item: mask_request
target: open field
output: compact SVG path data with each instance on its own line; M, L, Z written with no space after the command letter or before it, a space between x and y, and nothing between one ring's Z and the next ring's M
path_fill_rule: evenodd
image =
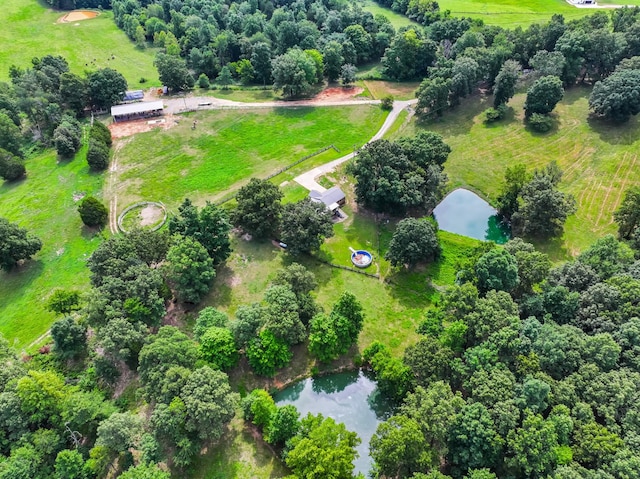
M270 173L333 143L342 153L330 150L307 160L296 168L277 178L278 183L290 179L297 173L336 158L353 149L354 145L361 146L378 130L387 114L376 106L364 105L344 108L281 108L258 110L228 110L196 113L181 117L180 124L166 131L157 130L122 140L116 144L118 169L116 181L119 211L134 201L162 201L171 209L181 203L186 196L201 204L206 199L214 201L231 194L252 176L265 177ZM198 127L192 130L192 122L197 119Z
M462 16L481 19L487 24L501 26L505 28L514 28L520 25L524 28L532 23L540 23L550 20L553 14L562 14L568 20L582 17L597 11L592 9L579 9L569 4L564 0L493 0L489 1L483 0L442 0L438 2L441 10L450 10L453 16Z
M231 422L228 430L218 442L224 446L215 447L205 455L198 457L191 469L190 479L268 479L288 476L287 469L264 442L261 437L252 434L252 427L236 416Z
M578 213L567 221L563 241L539 246L557 259L576 254L604 234L616 232L612 214L621 202L626 187L640 184L640 163L638 159L640 148L640 123L638 118L634 118L626 124L617 126L588 119L588 97L591 89L576 87L566 91L564 100L557 106L554 115L557 120L557 128L546 134L534 133L523 126L523 105L526 94L517 94L509 104L513 109L506 119L492 126L486 126L483 122L482 111L491 105L491 97L472 97L439 120L419 126L414 120L398 135L410 134L420 128L432 130L442 134L453 150L445 166L452 187L466 186L493 201L497 198L506 167L518 163L525 163L529 169L542 166L555 159L565 172L561 188L577 197Z
M398 13L389 8L384 7L380 5L373 0L363 0L363 10L367 11L375 15L381 14L387 17L396 30L402 27L414 25L415 26L420 26L418 23L410 19L404 15Z
M0 272L0 332L21 348L46 332L55 316L44 309L44 301L52 290L57 287L73 288L82 290L88 287L88 272L85 262L88 256L99 243L99 239L82 225L74 198L74 194L84 193L99 196L103 179L102 175L90 174L82 149L74 160L58 163L54 151L27 160L27 178L17 183L0 184L0 209L2 216L18 223L32 232L43 241L43 249L31 261L9 273Z
M130 88L137 88L142 86L139 81L143 77L148 79L144 86L159 85L158 75L153 63L155 51L151 49L139 50L114 23L112 11L103 11L97 18L68 23L57 23L58 19L63 16L65 12L47 9L36 0L4 0L0 9L0 23L3 27L0 31L0 80L7 80L9 66L28 67L33 57L41 57L49 54L62 55L67 59L73 72L80 74L87 70L109 67L117 70L123 74L127 80Z

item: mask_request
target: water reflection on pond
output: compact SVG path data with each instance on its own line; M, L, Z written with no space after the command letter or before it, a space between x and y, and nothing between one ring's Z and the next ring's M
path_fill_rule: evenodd
M492 241L499 244L507 242L510 237L509 228L499 221L496 210L484 200L474 193L468 190L460 188L455 190L445 197L433 212L440 229L446 231L485 241Z
M377 390L375 381L368 378L360 371L339 373L317 378L309 378L296 383L273 396L279 406L294 404L303 417L310 413L314 414L321 413L345 424L346 428L357 433L362 442L357 448L359 455L355 462L355 473L361 472L366 476L371 468L372 462L369 456L369 442L379 423L387 418L390 414L391 408Z

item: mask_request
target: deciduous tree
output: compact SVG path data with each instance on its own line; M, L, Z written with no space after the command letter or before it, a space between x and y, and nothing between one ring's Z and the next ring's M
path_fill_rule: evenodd
M16 266L19 261L28 259L35 254L42 248L42 241L17 224L11 222L4 218L0 218L0 268L9 271Z
M282 216L282 230L281 239L287 246L287 251L294 255L298 255L302 253L310 253L319 249L325 238L333 237L333 224L331 220L331 214L324 204L313 202L310 198L306 198L296 203L290 203L284 206Z
M558 102L563 98L564 92L561 81L558 77L552 76L546 76L539 79L531 86L527 92L527 97L524 107L525 111L525 115L528 119L534 113L546 115L552 112Z
M393 266L405 266L412 267L419 263L433 261L440 255L441 250L435 228L429 221L412 218L405 218L399 222L395 230L385 257Z
M283 195L279 187L268 181L252 178L249 183L241 188L236 196L237 206L231 216L232 223L255 237L264 238L272 236L279 230L282 208L281 202Z

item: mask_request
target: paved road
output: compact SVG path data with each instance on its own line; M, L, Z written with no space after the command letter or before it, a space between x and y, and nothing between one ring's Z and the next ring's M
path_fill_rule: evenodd
M342 157L315 168L300 175L294 179L298 183L309 190L315 190L321 192L327 190L316 182L316 178L334 170L338 166L354 157L354 151ZM389 129L403 110L417 103L416 99L405 101L395 101L392 110L379 130L367 143L380 139Z

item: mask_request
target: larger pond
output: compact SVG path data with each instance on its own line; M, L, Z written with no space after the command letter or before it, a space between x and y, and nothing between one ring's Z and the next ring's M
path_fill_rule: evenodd
M390 416L391 407L377 391L375 381L368 378L360 371L339 373L317 378L309 378L296 383L274 395L274 399L279 406L294 404L303 417L310 413L315 414L319 413L332 418L337 422L343 422L347 429L357 433L362 442L357 448L359 456L354 463L356 473L362 472L366 477L371 468L372 461L369 455L369 442L376 430L379 423Z
M509 228L498 219L497 210L476 194L468 190L460 188L453 191L444 198L433 211L434 216L441 230L485 241L492 241L499 244L503 244L509 240L510 236Z

